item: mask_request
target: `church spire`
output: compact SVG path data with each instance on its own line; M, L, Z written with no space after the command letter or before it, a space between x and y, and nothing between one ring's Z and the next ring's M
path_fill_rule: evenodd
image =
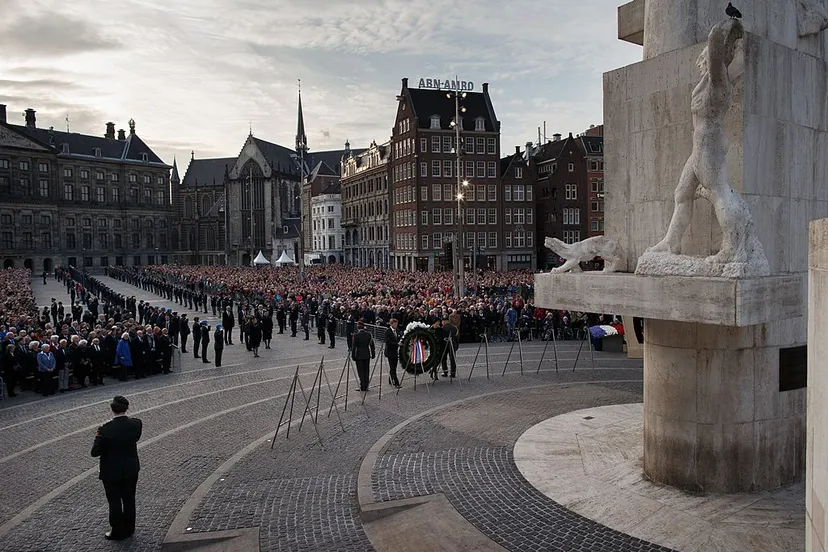
M171 179L171 183L176 184L180 184L180 178L175 157L174 156L174 161L172 170Z
M308 150L307 145L307 138L305 132L301 96L301 78L299 82L298 111L298 118L296 140L296 149L297 153L303 152L307 153Z

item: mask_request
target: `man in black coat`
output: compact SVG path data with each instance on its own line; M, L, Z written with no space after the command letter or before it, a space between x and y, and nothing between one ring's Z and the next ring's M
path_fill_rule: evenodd
M389 383L399 388L400 386L396 372L398 361L399 344L402 337L402 332L398 326L398 321L395 317L390 320L390 327L386 329L384 339L385 347L384 352L389 364Z
M213 338L214 346L215 364L216 368L221 366L221 362L223 350L225 343L223 328L223 324L217 324L215 332Z
M181 338L181 353L187 353L186 347L188 338L190 334L190 330L189 323L186 312L181 314L180 320L180 324L179 331Z
M199 316L193 317L192 332L194 345L193 348L194 358L199 359L199 349L202 337L201 328L200 330Z
M369 332L364 328L364 323L361 319L357 324L357 331L353 339L353 345L351 350L352 358L356 363L357 372L360 382L360 391L367 392L369 383L370 371L370 360L375 358L375 347L373 338Z
M226 345L233 345L232 338L232 332L235 322L232 308L228 305L222 315L222 323L225 342Z
M136 513L135 504L135 497L140 465L136 446L142 432L142 423L140 419L125 416L130 402L122 396L116 396L110 405L114 418L98 429L91 451L91 457L100 457L99 478L103 483L109 505L109 522L112 529L105 534L106 540L123 540L134 534Z
M326 326L329 339L330 343L329 348L335 348L335 337L337 326L337 319L333 313L332 313L327 316L327 322Z
M203 363L210 363L207 357L207 349L210 342L210 333L209 326L207 322L202 320L200 334L201 332L202 359Z

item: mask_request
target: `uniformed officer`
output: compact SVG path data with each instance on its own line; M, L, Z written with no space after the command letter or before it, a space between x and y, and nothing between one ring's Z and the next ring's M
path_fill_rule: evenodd
M201 324L200 334L201 332L202 362L205 363L210 363L207 357L207 351L210 340L210 331L208 323L206 320L202 320L200 326Z
M216 329L214 333L214 346L215 366L220 368L221 364L222 355L225 343L223 328L223 324L217 324Z
M122 540L131 537L135 530L136 511L135 506L135 496L140 465L137 449L137 443L142 433L142 423L140 419L127 417L126 412L129 406L128 400L122 396L115 396L110 406L114 418L102 426L97 431L91 453L92 457L100 457L99 477L103 483L109 507L109 521L111 528L105 535L106 540Z

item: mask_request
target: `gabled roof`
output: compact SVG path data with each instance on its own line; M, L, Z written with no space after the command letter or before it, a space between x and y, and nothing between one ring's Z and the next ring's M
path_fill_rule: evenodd
M523 153L515 153L500 160L501 166L501 170L500 174L505 175L510 167L514 166L525 167L526 163L523 157Z
M558 158L565 147L567 143L569 143L570 138L547 142L541 146L535 156L535 163L541 163L553 160Z
M235 158L214 158L210 159L195 159L191 160L184 177L182 184L182 188L195 188L197 185L199 188L214 187L212 186L220 187L224 185L224 178L225 170L232 168L236 160Z
M259 138L253 137L252 139L273 170L285 174L294 174L298 176L300 172L299 169L298 157L296 152L283 146L263 140Z
M584 135L580 137L584 149L587 155L596 156L603 156L603 136L594 136Z
M305 158L310 160L311 166L323 163L333 170L335 175L339 175L340 173L341 162L346 150L331 150L327 151L312 152ZM364 149L351 149L350 151L355 155L365 151ZM335 167L338 169L333 169Z
M320 192L320 195L332 195L341 194L341 184L339 180L329 182L327 186Z
M418 118L420 128L428 129L431 125L431 118L434 114L440 117L440 125L442 129L447 130L451 129L450 124L456 114L455 100L451 97L447 97L447 90L440 90L413 88L407 88L411 101L413 110ZM494 132L498 130L493 114L484 94L479 92L468 92L461 102L461 106L466 108L465 112L461 113L462 126L464 131L475 131L475 121L478 117L485 119L485 131Z
M95 158L95 148L100 148L101 152L100 158L111 160L124 160L136 162L143 162L143 153L147 154L147 163L166 165L137 134L128 134L126 140L118 140L109 138L62 131L45 128L33 128L23 125L15 125L9 124L8 127L20 133L52 147L57 154L63 155L63 144L68 144L68 156L82 156Z

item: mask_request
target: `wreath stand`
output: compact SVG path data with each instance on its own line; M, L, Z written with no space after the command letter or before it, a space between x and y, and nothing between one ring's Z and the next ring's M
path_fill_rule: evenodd
M559 370L558 354L554 328L550 333L551 338L547 340L545 345L536 371L536 375L540 375L539 374L550 340L553 344L554 357L555 365L555 370L557 374Z
M398 395L402 388L402 385L408 371L407 366L403 368L403 374L400 380L400 386L397 390L395 395ZM414 382L414 389L416 392L417 386L417 377L418 375L416 367L413 372ZM422 360L420 361L420 367L424 375L426 373L424 367ZM430 394L429 383L427 380L425 383L426 389L428 394Z
M467 381L470 381L478 358L481 350L485 342L486 376L488 381L490 379L489 374L489 351L488 353L489 343L488 338L485 332L480 335L481 339L475 358L471 367L469 376Z
M438 367L441 366L450 353L451 354L450 358L454 360L456 368L456 360L455 353L453 345L454 341L452 337L450 336L446 338L446 342L445 349L441 358L439 362L435 366L434 371L436 375ZM460 378L456 378L456 375L449 378L452 385L454 379L458 379L458 383L462 390L462 384Z
M521 337L519 329L516 333L517 333L517 340L512 342L506 363L503 370L502 377L505 375L516 341L518 344L520 359L520 372L522 376L524 374L523 367L522 342Z

